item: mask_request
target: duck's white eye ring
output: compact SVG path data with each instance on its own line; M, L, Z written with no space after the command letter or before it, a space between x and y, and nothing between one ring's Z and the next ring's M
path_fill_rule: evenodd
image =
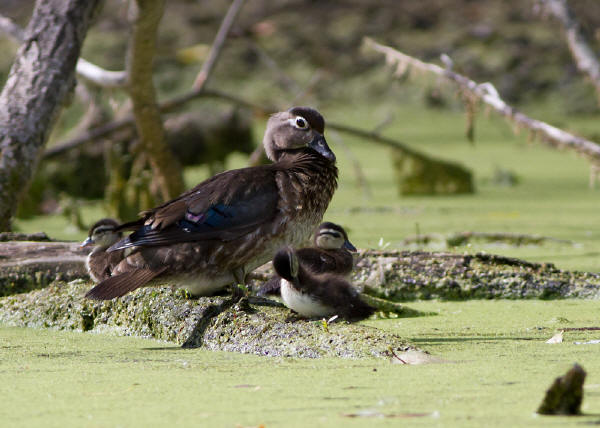
M298 116L294 119L292 119L293 126L299 129L307 129L308 127L308 122L303 117L299 116Z

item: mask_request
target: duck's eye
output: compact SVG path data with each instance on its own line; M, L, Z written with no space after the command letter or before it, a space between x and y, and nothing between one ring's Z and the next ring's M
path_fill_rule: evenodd
M308 124L306 120L305 119L301 117L297 117L295 120L295 126L300 129L306 129L308 126Z

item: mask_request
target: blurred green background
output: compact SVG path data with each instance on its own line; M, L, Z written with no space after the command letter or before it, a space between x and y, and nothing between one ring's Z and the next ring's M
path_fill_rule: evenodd
M599 191L589 188L589 162L569 151L555 151L529 140L525 131L515 136L512 125L481 108L476 120L474 145L466 139L466 113L456 90L432 77L418 74L397 80L382 58L361 46L364 35L421 59L437 63L442 52L452 57L455 69L479 82L492 81L504 99L529 115L590 139L599 139L598 102L592 86L577 70L557 22L537 12L534 1L359 1L246 1L208 86L238 95L255 103L283 108L299 104L317 107L327 120L371 131L385 122L381 133L423 153L464 166L474 174L474 194L437 196L401 196L390 150L373 142L327 130L326 136L338 158L341 175L339 188L325 218L348 227L351 239L358 247L428 249L464 252L485 251L553 263L562 268L596 271L600 245L597 217ZM159 38L155 81L161 100L189 91L230 2L173 1L167 1ZM45 183L32 189L32 201L15 223L17 230L29 232L43 230L55 238L78 240L86 235L85 227L110 212L102 198L69 194ZM84 44L83 57L113 71L124 68L128 31L126 2L108 0ZM504 241L475 240L449 249L442 237L466 231L541 235L557 239L533 245ZM49 147L76 135L87 104L76 97L57 122ZM578 0L570 3L593 47L600 52L597 29L600 22L600 1ZM32 7L30 1L4 0L0 11L25 26ZM0 58L0 82L6 78L17 44L0 36L0 49L7 53ZM185 106L186 111L225 111L231 106L215 100L199 99ZM190 187L210 175L211 169L204 164L185 168L186 185ZM125 96L116 89L99 94L102 103L114 112L125 104ZM245 167L248 155L236 153L227 158L226 168ZM255 117L251 124L255 143L260 144L265 118ZM437 234L442 236L421 245L404 239ZM357 178L356 163L366 178L366 186ZM84 182L80 171L67 180ZM111 145L111 138L99 144Z

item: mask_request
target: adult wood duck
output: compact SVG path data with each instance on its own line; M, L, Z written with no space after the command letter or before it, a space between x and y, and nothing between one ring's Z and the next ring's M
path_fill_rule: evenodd
M268 121L263 143L266 153L272 164L227 171L208 179L177 198L141 214L141 219L122 226L118 229L134 229L133 233L107 250L112 251L133 248L132 253L126 257L113 269L111 277L101 282L87 293L86 298L109 299L123 295L142 286L168 282L187 289L194 295L210 294L233 282L244 283L247 274L273 257L278 248L288 244L299 245L305 241L320 222L337 186L337 171L334 155L323 136L325 124L323 117L314 109L306 107L296 107L272 115Z
M93 246L93 249L86 259L86 267L89 274L94 282L100 282L110 277L112 271L117 264L120 263L124 256L124 251L117 251L105 252L108 248L122 239L122 233L117 230L119 224L115 219L106 218L98 221L91 227L86 240L80 246L87 247Z
M374 312L373 308L362 300L358 291L341 275L329 273L317 274L310 272L299 261L298 256L292 247L285 247L277 252L273 260L274 269L281 278L281 296L287 307L305 317L327 317L333 315L338 315L349 320L357 320L366 318Z
M356 249L349 240L346 232L343 227L331 222L324 222L319 227L315 233L313 243L314 247L308 247L299 249L295 251L300 263L306 269L313 273L332 273L347 276L352 272L353 266L353 257L351 253L356 251ZM281 277L275 274L258 290L257 295L262 296L270 294L279 294Z

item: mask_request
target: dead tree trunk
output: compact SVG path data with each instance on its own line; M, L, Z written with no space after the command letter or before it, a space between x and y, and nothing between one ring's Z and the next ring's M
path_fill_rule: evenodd
M20 198L25 192L41 155L55 119L65 103L69 101L75 85L75 69L83 41L100 0L38 0L26 31L25 41L20 48L0 97L0 231L10 230L12 218L16 211Z

